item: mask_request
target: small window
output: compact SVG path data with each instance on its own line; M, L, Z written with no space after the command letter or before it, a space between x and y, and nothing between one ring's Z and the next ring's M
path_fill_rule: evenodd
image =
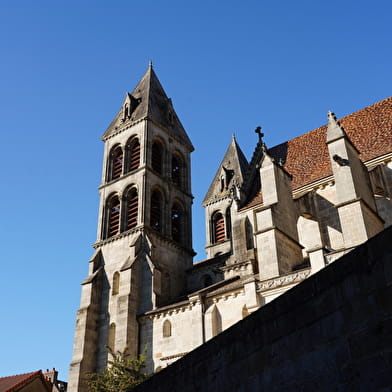
M119 272L116 271L113 275L112 288L112 295L116 295L120 292L119 291L120 276Z
M177 242L181 243L183 232L182 234L183 228L183 211L181 207L178 203L174 203L172 207L171 214L171 229L172 239Z
M152 167L154 171L160 174L164 173L163 172L163 149L162 145L158 142L154 142L152 146Z
M152 193L151 200L150 225L152 229L153 229L159 232L162 232L162 197L160 193L161 192L155 191Z
M123 151L121 147L122 146L116 146L112 151L110 155L109 170L109 176L108 181L113 180L118 178L122 175L123 163Z
M169 320L165 320L163 324L163 337L170 337L172 334L172 328L171 324Z
M126 201L126 230L128 230L137 226L138 222L138 194L136 189L132 188L127 194Z
M109 328L108 345L110 348L110 349L114 351L115 349L115 341L116 327L115 323L111 323Z
M117 196L113 196L109 201L108 206L108 214L107 233L107 237L110 237L117 234L119 230L120 216L120 202L118 197Z
M214 243L223 242L225 239L225 227L224 218L222 214L220 213L216 213L213 218L213 241Z

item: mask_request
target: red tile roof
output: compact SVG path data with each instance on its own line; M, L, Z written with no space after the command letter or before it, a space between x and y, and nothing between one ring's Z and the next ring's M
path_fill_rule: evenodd
M40 377L45 382L43 375L41 370L38 371L16 375L5 377L0 378L0 392L9 392L16 391L16 390L32 380L37 377ZM50 391L50 388L48 387L48 391Z
M292 186L294 190L318 180L332 175L332 171L328 154L328 149L326 143L326 135L327 125L321 127L274 147L268 151L276 160L283 159L285 168L293 177ZM345 117L339 120L352 142L359 151L361 160L365 162L369 160L383 155L392 151L392 96L381 101Z

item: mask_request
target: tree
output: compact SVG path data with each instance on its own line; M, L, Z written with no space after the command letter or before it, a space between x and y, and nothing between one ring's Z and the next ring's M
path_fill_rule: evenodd
M129 392L136 386L148 378L148 375L141 370L145 367L146 356L141 353L137 359L131 359L127 347L122 351L115 352L109 347L107 347L109 353L112 359L107 361L107 367L98 373L91 373L87 375L89 379L87 382L88 388L90 392Z

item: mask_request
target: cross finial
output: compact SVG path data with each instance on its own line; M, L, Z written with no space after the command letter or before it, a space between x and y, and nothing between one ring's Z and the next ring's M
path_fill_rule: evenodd
M255 133L257 133L259 138L259 143L263 142L262 141L262 137L264 137L264 133L261 132L262 127L260 126L259 126L255 129Z

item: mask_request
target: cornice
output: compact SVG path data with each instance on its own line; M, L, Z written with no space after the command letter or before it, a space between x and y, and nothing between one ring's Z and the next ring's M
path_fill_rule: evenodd
M257 283L257 292L269 291L268 290L286 286L287 285L300 282L306 279L310 274L311 270L309 269L300 270L290 274L285 275L263 281Z

